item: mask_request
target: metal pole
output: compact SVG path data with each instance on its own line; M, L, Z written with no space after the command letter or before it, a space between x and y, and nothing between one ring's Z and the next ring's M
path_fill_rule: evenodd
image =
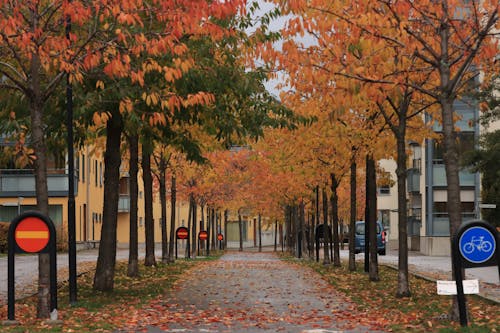
M69 270L69 293L70 303L73 304L77 301L77 281L76 274L77 270L76 257L76 237L75 214L75 205L74 166L74 150L73 127L73 108L72 85L70 81L70 73L67 73L66 78L67 125L68 164L68 248ZM71 28L71 19L68 15L66 19L66 37L69 44Z

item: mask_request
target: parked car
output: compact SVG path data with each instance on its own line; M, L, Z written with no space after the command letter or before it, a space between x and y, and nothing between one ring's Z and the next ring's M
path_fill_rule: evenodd
M365 221L357 221L355 231L355 253L364 252L365 240ZM381 222L377 221L377 250L380 255L386 255L386 233L383 227Z

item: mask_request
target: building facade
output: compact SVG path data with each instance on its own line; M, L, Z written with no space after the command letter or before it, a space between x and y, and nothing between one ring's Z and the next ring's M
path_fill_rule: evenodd
M427 255L450 255L450 235L447 196L447 186L442 144L438 139L425 139L423 143L409 142L409 158L407 175L408 231L408 242L410 250L415 250ZM477 121L479 113L477 103L471 100L462 100L455 103L455 112L459 118L456 123L458 130L458 141L459 151L463 152L472 149L477 145L480 129ZM466 221L480 218L480 175L463 169L459 173L462 220ZM379 219L384 216L389 216L389 222L389 247L393 249L397 247L398 236L397 231L398 218L397 213L397 188L395 184L385 196L379 193L378 200ZM395 162L391 160L384 160L379 162L383 168L391 173L395 180ZM441 131L440 123L434 123L434 130L438 135Z

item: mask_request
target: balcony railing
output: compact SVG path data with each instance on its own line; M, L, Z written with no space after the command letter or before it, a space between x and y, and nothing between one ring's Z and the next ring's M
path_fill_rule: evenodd
M433 185L436 186L443 186L443 187L447 186L445 167L444 164L433 164ZM460 186L475 186L475 174L464 170L459 171L459 180Z
M419 193L420 191L420 170L415 168L412 168L407 170L407 191L411 193Z
M449 236L449 218L447 213L433 213L433 229L432 236ZM462 222L470 221L476 218L476 214L473 212L466 212L461 214L462 216Z
M36 197L35 184L35 178L33 170L23 169L0 169L0 197L16 197L20 196L25 197ZM64 169L56 169L54 170L48 170L47 178L48 192L49 197L63 197L68 195L68 175L66 174ZM75 175L75 195L78 195L78 180Z
M126 194L120 194L119 197L118 212L121 213L129 213L130 211L130 195Z

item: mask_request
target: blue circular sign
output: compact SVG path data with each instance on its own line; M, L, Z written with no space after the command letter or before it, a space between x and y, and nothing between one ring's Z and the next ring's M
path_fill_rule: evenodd
M477 264L483 263L487 261L495 254L496 246L496 240L494 235L486 228L480 226L476 226L468 229L462 234L459 240L459 249L462 256L468 261Z

